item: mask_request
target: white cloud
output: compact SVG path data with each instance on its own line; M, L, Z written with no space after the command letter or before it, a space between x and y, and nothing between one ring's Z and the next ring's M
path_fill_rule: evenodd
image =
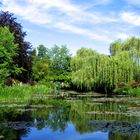
M4 10L7 10L12 12L26 20L27 20L36 24L42 24L54 28L52 27L58 28L61 30L65 30L69 31L73 33L80 34L89 37L93 39L110 41L109 37L108 37L104 35L99 35L98 33L94 33L88 29L81 27L78 26L78 24L89 24L93 26L98 23L99 24L105 23L116 22L116 19L111 17L102 15L101 13L93 12L87 12L86 10L82 9L82 6L78 6L73 4L70 0L27 0L23 1L27 4L24 5L19 3L21 1L15 0L1 0L4 5ZM103 0L103 4L110 2L110 0ZM52 11L56 11L56 13L51 13Z
M5 7L4 8L5 11L10 11L16 14L17 15L21 16L22 18L31 22L39 24L46 24L51 22L51 17L48 17L50 16L46 13L41 13L37 11L36 7L33 6L29 4L25 6L21 5L18 5L15 0L3 0L2 3L3 3Z
M63 14L63 16L68 18L72 21L75 22L79 21L77 22L90 22L95 24L105 22L105 23L108 22L112 22L117 21L114 18L105 16L98 13L94 12L91 13L84 10L83 7L84 6L78 6L71 3L70 0L50 0L52 1L48 0L29 0L30 4L34 6L38 12L38 8L41 7L42 11L43 9L45 13L54 8L57 9L57 12ZM104 2L104 3L108 1L111 1L109 0L103 0ZM62 17L61 17L62 19L64 18Z
M99 34L98 33L94 33L91 31L87 29L83 29L75 26L69 25L64 24L66 23L57 23L55 26L64 30L71 31L71 32L85 36L87 36L92 39L94 40L98 40L102 41L111 42L112 41L108 36Z
M20 0L2 0L3 6L4 4L3 10L12 12L24 19L35 24L42 25L46 26L50 28L56 28L60 30L61 31L69 31L69 32L84 36L93 40L106 42L110 43L114 40L118 38L124 39L128 37L127 34L129 31L129 29L127 29L126 33L122 33L121 29L121 24L125 24L128 25L130 24L134 26L140 26L140 17L138 14L130 12L123 12L119 15L115 14L111 16L110 15L106 15L101 11L102 12L91 11L89 12L85 7L84 9L84 5L78 5L74 4L71 0ZM93 4L98 5L102 4L103 5L108 4L112 2L112 0L104 0L100 1L94 0L90 0L95 2L94 4L92 1L91 5ZM114 25L113 29L112 27L111 29L110 25ZM107 27L102 26L107 24ZM98 29L97 31L96 27L97 25ZM22 1L22 5L20 2ZM120 28L117 27L119 26Z
M134 26L140 26L140 15L136 13L132 12L122 12L120 15L120 16L122 20L123 21L130 24Z

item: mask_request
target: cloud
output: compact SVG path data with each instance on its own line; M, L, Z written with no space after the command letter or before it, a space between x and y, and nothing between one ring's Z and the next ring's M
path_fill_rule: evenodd
M102 41L111 42L112 41L108 36L95 33L92 32L92 31L85 29L70 25L65 25L65 23L57 23L55 26L64 30L71 31L71 32L85 36L87 36L93 40L98 40Z
M5 12L7 10L12 12L26 20L35 24L43 25L47 26L51 28L52 27L58 28L61 30L66 30L71 32L74 33L83 35L93 39L110 41L109 37L107 37L103 35L99 35L98 33L94 33L88 29L78 26L80 25L84 25L89 24L87 25L93 26L97 24L116 22L116 19L112 17L106 16L100 13L96 12L89 12L86 10L84 10L82 5L77 5L73 4L70 0L26 0L24 1L24 5L18 2L20 1L16 0L2 0L3 6L4 4L4 8ZM101 4L110 2L110 0L103 0Z
M21 5L17 3L16 4L16 0L2 0L3 6L4 4L4 9L5 11L9 11L15 13L15 14L20 16L24 19L29 21L33 23L40 24L46 24L51 23L51 17L48 17L50 16L46 13L41 13L36 10L36 7L29 4L27 5Z
M123 21L134 26L140 26L140 15L134 12L122 12L120 15L120 16L122 20Z
M3 5L3 10L12 12L19 16L23 19L34 24L42 25L48 27L46 28L56 29L56 28L61 31L68 32L76 34L87 37L88 38L95 41L101 41L110 43L111 42L115 39L120 38L124 39L128 37L127 34L131 31L129 30L131 29L127 28L125 33L123 33L121 28L124 28L124 24L128 27L130 25L136 26L140 26L140 16L134 12L126 12L126 11L119 13L118 11L112 15L108 15L101 10L97 12L98 11L92 10L92 11L80 3L78 4L72 2L74 1L70 0L18 0L1 0L4 6ZM100 5L108 6L106 5L109 4L113 2L113 0L101 0L103 1L95 0L86 0L92 2L88 4L90 4L95 6ZM137 2L137 0L133 1Z
M73 4L68 0L50 0L52 1L48 0L30 0L28 1L31 6L32 4L35 9L36 7L36 11L40 12L39 8L41 8L44 13L49 13L49 11L54 10L58 13L54 13L57 14L64 15L61 17L62 21L64 16L64 18L68 18L70 19L74 22L78 22L76 21L83 22L90 22L95 24L105 22L113 22L116 20L111 17L108 17L100 14L96 12L91 12L93 13L88 12L83 9L83 6L78 6ZM102 0L105 2L109 1L111 0ZM55 18L57 17L54 15L50 15Z

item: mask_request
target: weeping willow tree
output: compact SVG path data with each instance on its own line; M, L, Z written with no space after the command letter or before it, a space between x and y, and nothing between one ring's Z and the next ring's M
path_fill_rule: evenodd
M112 43L111 42L110 48L110 52L111 56L114 56L119 53L123 51L122 50L123 42L120 40L118 40L116 41Z
M79 89L84 90L93 90L100 89L107 92L108 91L112 90L118 83L123 82L128 82L134 79L134 78L136 74L139 63L137 62L138 56L135 52L137 52L135 50L131 51L130 52L131 48L130 46L129 50L122 48L126 45L126 41L125 43L120 43L122 42L116 43L115 41L115 46L113 43L111 46L111 50L112 56L102 55L90 49L87 49L83 48L79 50L78 49L77 55L73 57L71 61L72 73L72 81L74 86Z
M120 40L118 40L114 42L110 45L110 52L111 56L114 56L119 53L123 51L127 51L131 52L131 56L134 52L134 55L137 51L137 54L140 50L140 39L138 38L133 37L131 38L130 38L123 42Z
M125 51L129 52L131 60L134 62L132 63L135 63L134 75L134 79L139 81L140 79L140 74L139 76L140 70L140 38L137 38L134 37L130 38L123 42L119 40L117 41L116 41L110 45L110 50L111 56L115 56L115 55Z

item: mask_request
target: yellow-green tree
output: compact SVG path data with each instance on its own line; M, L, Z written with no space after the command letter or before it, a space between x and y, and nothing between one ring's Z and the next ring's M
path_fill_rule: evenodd
M112 90L118 84L116 83L124 82L128 82L134 79L135 71L135 70L137 66L135 62L131 60L131 55L129 51L122 51L110 57L106 55L99 54L94 51L90 49L86 49L82 48L83 49L79 50L78 51L77 55L73 57L71 62L72 72L72 81L74 86L79 89L84 90L95 90L99 89L106 92ZM79 52L81 52L83 53L79 53Z

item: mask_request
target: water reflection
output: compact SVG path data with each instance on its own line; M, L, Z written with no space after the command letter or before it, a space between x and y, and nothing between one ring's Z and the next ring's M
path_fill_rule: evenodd
M45 140L66 140L64 139L71 140L127 140L140 140L140 130L139 117L131 117L120 113L122 111L118 104L114 103L97 103L97 104L90 102L73 102L70 107L60 107L39 109L32 111L20 111L16 108L5 108L7 109L1 108L0 111L0 138L7 140L40 140L38 139ZM105 114L104 111L115 111L119 113L114 114ZM93 113L89 114L86 112L100 111L104 113L99 114Z

